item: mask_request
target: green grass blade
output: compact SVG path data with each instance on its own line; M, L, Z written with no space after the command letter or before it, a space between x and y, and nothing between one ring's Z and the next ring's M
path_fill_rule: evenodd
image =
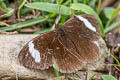
M105 27L108 27L117 14L119 13L120 9L120 8L118 8L113 11L115 12L113 12L111 17L108 21Z
M87 0L83 0L83 3L86 4L87 2Z
M95 74L91 76L89 80L93 80L93 78L94 78L96 74Z
M56 13L59 14L59 4L47 3L39 2L35 2L33 3L29 3L24 6L26 6L30 8L36 9L48 12ZM60 11L62 15L70 15L70 8L63 5L62 4L60 10L62 11Z
M83 0L84 5L85 4L88 4L90 0Z
M76 80L73 76L72 79L72 80Z
M34 33L35 34L41 34L47 32L48 32L52 29L51 28L47 28L45 29L44 29Z
M101 76L103 80L118 80L116 79L111 75L103 75Z
M106 51L107 55L108 54L115 60L119 67L120 67L120 63L117 58L113 56L110 52Z
M53 62L53 68L54 66L55 73L57 77L57 80L61 80L60 77L60 75L58 71L58 67L56 63L56 61Z
M65 0L59 0L58 4L62 4L64 1Z
M97 12L98 16L100 13L101 4L101 0L98 0L98 3Z
M103 25L101 20L95 11L90 7L84 4L78 3L73 3L72 5L71 3L71 8L75 10L80 10L86 13L86 14L90 14L94 16L96 16L97 19L100 25L102 36L104 36L104 30Z
M68 0L64 2L63 5L69 5L71 2L71 0Z
M77 3L78 1L77 0L73 0L73 3Z
M9 27L1 27L0 30L9 31L22 28L30 26L34 24L36 24L44 21L48 19L47 18L40 16L40 17L33 19L25 21L20 23L14 24Z
M107 26L104 30L105 34L110 31L116 28L117 27L119 27L120 23L120 21L116 21L118 22L115 22L108 27Z
M49 2L49 3L53 1L54 0L36 0L39 2Z

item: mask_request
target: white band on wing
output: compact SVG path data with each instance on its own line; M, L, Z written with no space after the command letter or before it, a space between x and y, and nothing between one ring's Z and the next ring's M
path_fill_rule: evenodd
M40 52L34 48L34 45L32 41L31 41L28 43L29 51L31 55L35 60L36 63L39 63L41 59L40 56Z
M91 30L95 32L96 32L96 28L85 18L79 15L80 16L76 16L79 20L83 21L86 27Z

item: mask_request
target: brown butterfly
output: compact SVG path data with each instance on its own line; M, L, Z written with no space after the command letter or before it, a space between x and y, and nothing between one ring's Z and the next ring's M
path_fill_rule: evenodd
M24 46L20 52L18 57L21 64L26 67L31 68L38 69L42 70L47 69L52 66L53 66L53 61L55 61L58 67L58 70L63 73L69 73L74 72L82 68L85 63L90 63L95 61L99 59L100 57L100 52L99 47L97 43L97 39L98 40L101 38L100 27L98 23L98 22L94 16L85 14L87 15L81 15L75 16L71 18L63 24L62 28L60 28L57 24L56 26L56 30L51 31L40 35L36 37L29 42Z

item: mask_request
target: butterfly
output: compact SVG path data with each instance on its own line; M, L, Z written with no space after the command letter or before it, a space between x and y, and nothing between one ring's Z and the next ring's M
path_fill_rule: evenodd
M34 38L25 45L20 52L18 56L19 62L24 66L28 68L38 69L42 70L47 69L50 67L53 67L54 64L52 63L55 61L58 67L58 71L59 71L62 73L71 73L75 72L79 70L87 63L91 63L97 61L99 58L100 60L100 55L101 55L99 46L97 43L97 42L101 37L100 28L99 24L97 20L94 16L86 14L82 14L84 15L78 15L74 16L68 20L60 27L57 24L55 27L56 29L49 32L44 33Z

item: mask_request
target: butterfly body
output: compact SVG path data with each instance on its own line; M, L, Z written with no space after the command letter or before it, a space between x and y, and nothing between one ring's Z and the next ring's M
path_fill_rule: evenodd
M30 68L39 69L43 70L53 66L53 62L55 61L58 66L59 71L65 73L69 73L74 72L82 68L85 63L88 63L93 62L99 59L100 58L100 54L99 47L96 43L97 40L99 40L101 33L100 35L100 30L99 25L97 21L94 16L88 15L82 15L80 16L76 16L70 19L63 24L62 28L56 26L56 30L51 31L40 35L35 38L26 44L20 52L20 53L18 56L20 63L24 66Z
M61 28L59 28L56 32L56 36L65 36L65 33L63 29Z

